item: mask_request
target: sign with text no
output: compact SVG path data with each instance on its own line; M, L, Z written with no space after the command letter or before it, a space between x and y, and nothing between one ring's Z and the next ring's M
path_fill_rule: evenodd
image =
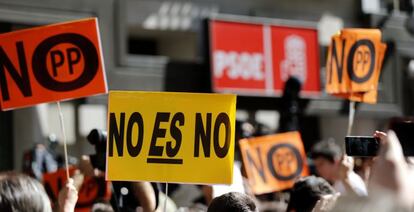
M369 103L377 103L377 91L382 63L386 48L386 45L381 42L381 32L377 29L343 29L341 33L332 37L332 42L329 49L326 67L326 89L327 93L354 101Z
M254 193L259 194L267 193L287 189L292 187L296 179L302 176L307 176L309 173L302 141L299 132L290 132L239 140L239 142L245 168L247 173L248 179Z
M93 205L98 199L102 200L109 201L111 197L111 191L110 182L106 181L103 177L95 177L85 176L81 185L78 191L78 198L75 209L75 212L84 212L91 211ZM58 199L59 192L64 188L67 182L66 170L62 168L55 172L43 174L43 184L46 191L52 203L57 203ZM75 174L76 168L74 167L69 167L69 172L71 177Z
M236 95L176 93L146 92L120 91L110 91L108 102L108 145L106 179L116 181L143 181L189 183L218 184L231 184L232 180L234 151L234 136L236 101Z
M7 110L34 105L41 103L83 97L107 92L106 82L98 27L96 18L90 18L77 21L39 27L2 34L0 36L0 109Z

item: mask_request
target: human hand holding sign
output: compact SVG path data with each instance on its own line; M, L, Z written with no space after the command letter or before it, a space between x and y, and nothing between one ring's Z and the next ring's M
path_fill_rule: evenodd
M77 200L78 200L78 192L74 184L74 180L71 178L70 177L66 185L59 193L58 201L59 205L59 212L73 212L75 208Z

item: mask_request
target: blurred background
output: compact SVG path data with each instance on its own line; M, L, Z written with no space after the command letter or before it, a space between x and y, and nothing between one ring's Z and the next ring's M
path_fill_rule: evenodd
M286 124L285 113L296 117L293 128L300 130L307 151L317 141L333 138L338 142L343 142L348 122L348 102L328 96L324 91L326 55L331 36L339 30L346 27L369 28L380 28L383 34L383 40L388 46L380 79L378 103L374 105L358 104L353 135L371 135L375 129L383 129L390 117L401 115L414 115L414 33L413 0L352 0L346 1L336 0L207 0L178 1L138 0L0 0L0 32L7 32L25 28L94 16L98 18L107 79L110 90L135 90L191 92L214 92L211 81L211 61L209 45L210 41L208 23L213 19L298 27L308 27L318 30L318 51L320 86L320 93L312 96L302 95L294 102L298 112L293 112L287 108L282 94L276 95L238 95L237 106L237 120L251 122L258 130L257 135L282 131L281 126ZM24 152L32 148L38 143L62 142L56 104L43 104L33 107L4 112L0 112L0 171L13 169L22 170ZM106 129L107 100L105 95L62 102L69 147L69 154L75 157L93 152L93 147L85 139L92 128ZM61 145L57 145L57 152L61 151Z

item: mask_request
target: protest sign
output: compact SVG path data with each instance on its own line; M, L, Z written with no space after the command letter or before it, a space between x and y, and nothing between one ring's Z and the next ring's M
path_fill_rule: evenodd
M288 132L279 134L250 138L239 140L239 142L244 164L249 181L250 186L255 194L260 194L283 190L290 188L293 186L296 179L302 176L307 176L309 173L307 165L306 157L301 138L299 132Z
M377 29L343 29L341 33L332 37L332 42L328 51L328 57L326 65L326 91L331 94L354 101L370 103L376 103L377 99L377 94L378 82L382 65L383 58L386 50L386 45L381 42L381 32Z
M231 184L233 168L236 96L228 94L203 94L181 93L144 92L122 91L110 91L108 102L108 142L107 147L108 151L107 160L106 179L117 181L146 181L211 184Z
M83 97L107 92L105 74L101 49L98 24L96 18L90 18L77 21L38 27L6 33L0 35L0 109L7 110L34 105L36 104Z
M99 199L110 201L109 200L111 196L110 182L106 182L103 177L84 177L81 185L78 189L78 199L76 205L75 211L77 212L90 211L94 203ZM52 202L57 202L58 198L59 191L67 184L66 169L60 169L55 172L51 173L47 173L43 175L43 184L47 193L50 198ZM75 172L76 168L70 166L69 171L70 175L73 176Z

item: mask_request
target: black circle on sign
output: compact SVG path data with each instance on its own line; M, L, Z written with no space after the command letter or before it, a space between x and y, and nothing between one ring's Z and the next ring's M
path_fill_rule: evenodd
M375 57L376 57L375 52L375 47L371 40L365 39L363 39L358 41L351 47L349 55L348 54L347 69L348 75L352 81L359 83L362 83L370 79L370 78L374 71ZM363 45L367 46L370 52L370 66L368 72L365 76L361 77L358 77L355 73L354 67L353 65L354 61L354 58L357 48Z
M67 91L77 89L82 87L89 83L95 76L98 70L99 63L97 50L92 42L87 38L82 35L74 33L63 33L48 38L41 42L36 48L33 55L32 60L32 67L34 75L37 81L45 88L55 91ZM55 46L64 43L69 43L74 45L78 47L81 51L83 55L84 59L84 68L81 75L78 78L68 82L64 82L58 81L52 78L47 69L47 65L46 61L48 52Z
M286 143L282 143L284 144L278 144L273 146L270 150L267 155L268 167L272 175L277 179L283 181L291 180L295 178L297 176L301 174L302 170L303 162L300 154L298 150L293 145ZM294 155L297 161L297 170L290 175L284 176L279 174L274 168L273 159L272 161L273 155L279 148L283 148L284 147L290 149Z

